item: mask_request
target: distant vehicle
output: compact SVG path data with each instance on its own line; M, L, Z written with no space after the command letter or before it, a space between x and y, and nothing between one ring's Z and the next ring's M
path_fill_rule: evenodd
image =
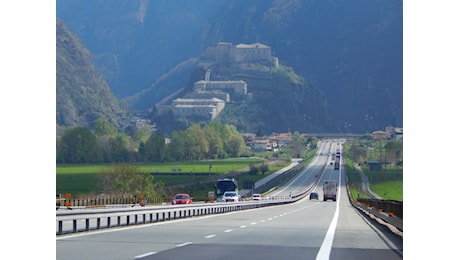
M192 204L192 200L193 198L188 194L176 194L172 201L172 205L185 204Z
M256 193L252 195L252 200L258 201L262 199L262 198L261 194Z
M334 169L337 170L340 168L340 163L337 159L334 164Z
M223 194L222 201L223 202L239 202L239 196L237 192L235 191L227 191Z
M319 200L319 196L317 192L311 192L310 195L309 199L311 200L314 199Z
M216 183L214 189L215 187L215 197L216 201L222 201L222 197L225 192L228 191L234 191L238 193L238 186L237 182L234 178L230 179L229 178L225 178L223 179L219 179Z
M336 201L337 191L337 182L333 180L325 180L323 184L323 201L326 201L330 199L334 201Z

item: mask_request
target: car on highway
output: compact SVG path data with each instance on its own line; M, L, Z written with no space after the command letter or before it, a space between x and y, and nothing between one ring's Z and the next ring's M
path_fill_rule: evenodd
M184 193L182 194L176 194L172 200L172 205L185 204L192 204L192 200L193 198L188 194Z
M237 192L235 191L227 191L223 194L222 201L223 202L239 202L239 196Z
M319 200L319 196L317 192L311 192L309 198L310 200L314 199Z
M252 200L257 201L263 200L262 199L262 198L261 194L255 193L252 195Z

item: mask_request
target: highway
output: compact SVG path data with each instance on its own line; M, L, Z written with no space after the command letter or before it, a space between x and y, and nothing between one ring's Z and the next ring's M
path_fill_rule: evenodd
M337 170L330 164L331 156L341 144L329 141L320 143L317 155L313 160L310 166L285 186L273 191L269 196L285 196L294 195L308 189L318 192L320 200L309 200L308 196L294 203L254 209L140 225L56 237L56 259L374 259L403 259L403 238L376 224L350 204L347 197L343 169ZM335 180L340 183L337 201L322 201L322 184L323 180ZM320 174L324 167L324 173Z

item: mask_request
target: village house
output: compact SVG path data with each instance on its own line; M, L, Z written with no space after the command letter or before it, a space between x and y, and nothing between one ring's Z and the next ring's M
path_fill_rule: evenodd
M274 145L274 147L281 147L285 145L291 141L292 135L291 133L278 133L270 136L270 139Z
M252 150L257 151L263 151L272 150L272 144L270 140L268 139L256 139L258 140L254 140L248 144L249 148L250 146Z

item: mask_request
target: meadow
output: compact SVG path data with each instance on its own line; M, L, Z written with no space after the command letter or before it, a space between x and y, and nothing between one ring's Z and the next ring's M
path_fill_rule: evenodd
M402 167L388 167L379 171L370 171L361 166L365 175L368 177L370 185L370 190L377 195L383 199L390 200L403 201L403 172ZM358 197L365 198L370 198L366 194L361 188L361 177L353 167L352 164L353 162L347 158L346 161L347 176L351 194L354 199L357 199Z
M216 175L220 175L239 170L264 161L262 158L230 158L232 159L193 161L184 162L156 163L140 163L136 164L142 172L152 173L154 177L154 181L160 181L166 185L190 182ZM62 165L58 164L56 167L56 193L69 193L75 196L89 194L98 194L98 174L99 174L111 168L112 164L80 165L70 165L66 164ZM270 165L270 170L275 170L283 166Z

